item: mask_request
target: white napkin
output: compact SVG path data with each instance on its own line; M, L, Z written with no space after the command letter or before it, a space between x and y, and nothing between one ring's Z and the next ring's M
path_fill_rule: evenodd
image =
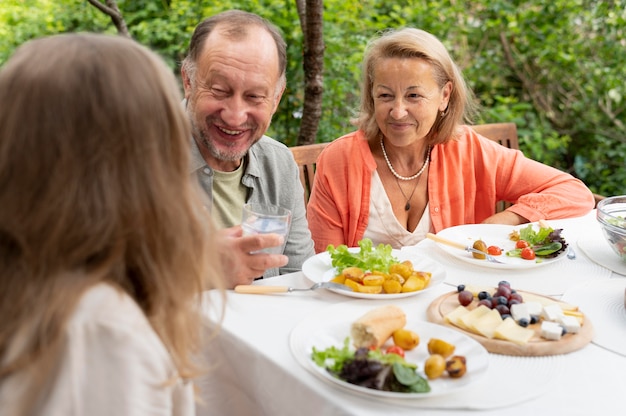
M624 304L626 285L626 279L618 278L604 280L592 280L575 286L565 292L561 300L578 306L581 311L590 319L594 328L594 335L592 343L626 357L626 309Z

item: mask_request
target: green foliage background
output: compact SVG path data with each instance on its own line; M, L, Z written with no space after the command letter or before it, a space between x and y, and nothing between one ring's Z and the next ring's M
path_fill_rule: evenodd
M449 49L464 73L483 109L478 122L514 121L518 127L522 149L527 156L569 172L582 179L595 192L607 195L626 194L626 0L477 0L473 1L433 0L324 0L325 70L323 112L317 140L321 142L329 141L352 130L349 120L358 104L361 56L368 40L381 30L406 26L420 27L438 36ZM202 18L226 9L239 8L255 12L269 19L282 29L288 44L288 87L269 133L288 145L295 145L303 101L302 34L294 0L226 0L218 2L195 0L119 0L118 4L134 38L159 53L176 73L194 27ZM30 39L54 33L84 31L116 33L110 19L84 0L0 0L0 65L5 62L18 45Z

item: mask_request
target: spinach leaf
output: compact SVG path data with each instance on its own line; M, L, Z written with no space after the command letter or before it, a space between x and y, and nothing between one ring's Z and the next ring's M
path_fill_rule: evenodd
M398 382L408 387L411 392L415 392L419 393L430 392L430 387L428 381L416 373L415 369L405 366L400 363L393 363L393 369L394 375Z

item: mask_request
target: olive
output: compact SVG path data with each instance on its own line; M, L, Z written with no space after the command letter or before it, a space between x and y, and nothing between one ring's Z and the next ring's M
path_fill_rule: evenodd
M481 240L478 240L473 243L473 248L475 249L486 253L487 251L487 247L486 243ZM477 259L484 259L487 257L483 254L481 254L474 252L472 252L472 256Z

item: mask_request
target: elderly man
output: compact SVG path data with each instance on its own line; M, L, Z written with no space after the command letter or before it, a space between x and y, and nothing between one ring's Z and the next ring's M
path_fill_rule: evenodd
M286 82L286 44L277 28L261 17L244 11L232 10L208 18L197 26L191 38L188 56L184 59L181 70L187 109L192 126L193 142L193 171L211 201L210 208L214 218L222 229L224 258L229 262L227 268L232 285L249 283L257 277L268 277L282 273L300 270L303 262L314 253L313 245L306 218L302 187L300 183L297 167L289 149L283 144L264 135L279 104ZM243 204L257 202L268 203L288 208L292 213L292 223L283 254L254 253L258 250L283 244L282 237L274 234L243 236L240 224Z

